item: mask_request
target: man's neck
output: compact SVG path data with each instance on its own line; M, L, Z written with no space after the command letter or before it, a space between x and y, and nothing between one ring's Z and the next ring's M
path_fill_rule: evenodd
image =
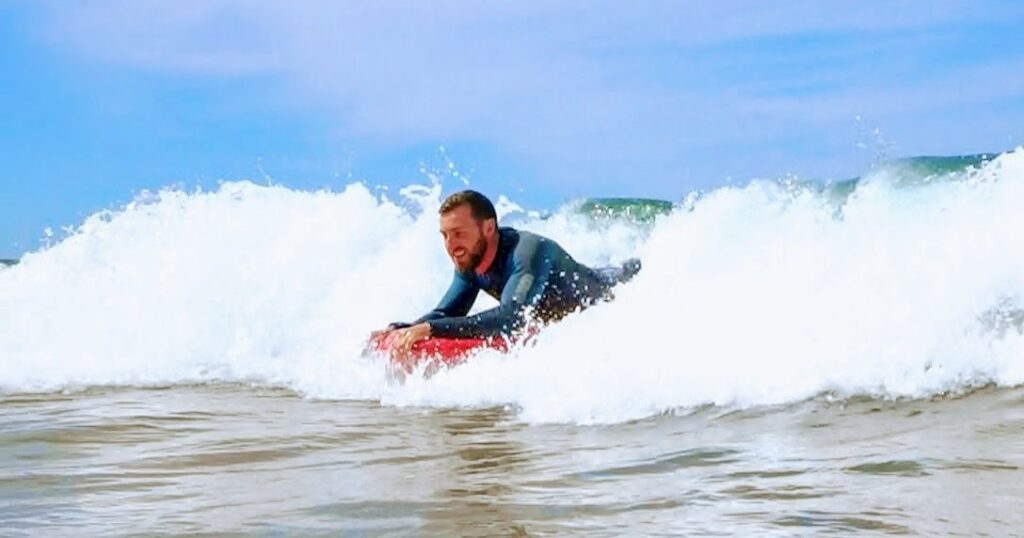
M483 257L476 269L476 274L483 275L491 268L496 257L499 240L499 235L496 230L492 238L488 240L488 244Z

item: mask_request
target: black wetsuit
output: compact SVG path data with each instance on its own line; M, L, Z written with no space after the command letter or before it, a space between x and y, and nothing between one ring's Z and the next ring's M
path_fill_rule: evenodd
M629 260L623 266L595 270L578 263L556 242L534 233L499 227L496 257L488 270L482 275L473 270L465 272L456 270L451 286L436 308L416 321L430 323L432 337L486 337L510 334L523 327L529 317L546 323L611 297L610 289L616 284L628 280L640 270L639 260ZM467 315L481 289L501 302L499 306L471 316ZM402 323L391 325L395 327L409 326Z

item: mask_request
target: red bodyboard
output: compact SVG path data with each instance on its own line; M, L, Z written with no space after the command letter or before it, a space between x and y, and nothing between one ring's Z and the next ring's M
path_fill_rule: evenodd
M489 338L448 338L432 337L414 344L408 357L401 359L393 355L396 333L392 332L371 337L366 345L368 351L387 355L393 365L399 366L407 372L411 372L420 365L427 362L433 362L437 366L443 365L452 366L460 363L475 352L484 349L491 349L506 353L509 348L509 341L501 337Z

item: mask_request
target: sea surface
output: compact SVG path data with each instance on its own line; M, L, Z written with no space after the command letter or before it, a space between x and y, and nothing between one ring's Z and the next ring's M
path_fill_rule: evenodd
M437 235L436 209L448 189L438 177L391 194L358 183L317 193L236 181L210 192L171 190L145 194L124 207L92 215L61 240L0 269L0 536L266 535L441 536L780 536L805 535L1024 536L1024 149L998 155L908 159L880 165L849 181L760 180L704 192L681 192L678 200L589 199L538 212L496 195L501 222L554 237L584 263L599 266L640 256L645 268L609 302L571 316L510 353L483 352L460 366L398 380L388 375L385 358L363 353L366 335L389 322L414 318L433 307L452 275Z
M708 407L610 425L522 424L510 408L431 408L382 406L379 402L312 400L286 390L223 384L142 389L98 387L74 394L20 394L0 398L0 516L5 536L130 535L156 533L228 535L503 536L587 535L715 536L870 535L1024 536L1024 390L987 387L963 395L901 401L814 399L799 403L742 410Z

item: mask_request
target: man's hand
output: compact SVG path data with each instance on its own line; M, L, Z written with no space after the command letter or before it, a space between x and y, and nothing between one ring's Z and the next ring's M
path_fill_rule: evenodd
M410 328L412 325L404 322L395 322L390 324L384 329L372 331L368 339L370 341L387 338L386 337L391 333L400 329Z
M394 330L389 327L384 329L372 331L368 339L371 341L386 337L390 333Z
M431 329L429 323L421 323L413 326L395 331L395 344L393 348L393 355L400 360L404 360L409 357L413 345L418 342L429 338L431 334Z

